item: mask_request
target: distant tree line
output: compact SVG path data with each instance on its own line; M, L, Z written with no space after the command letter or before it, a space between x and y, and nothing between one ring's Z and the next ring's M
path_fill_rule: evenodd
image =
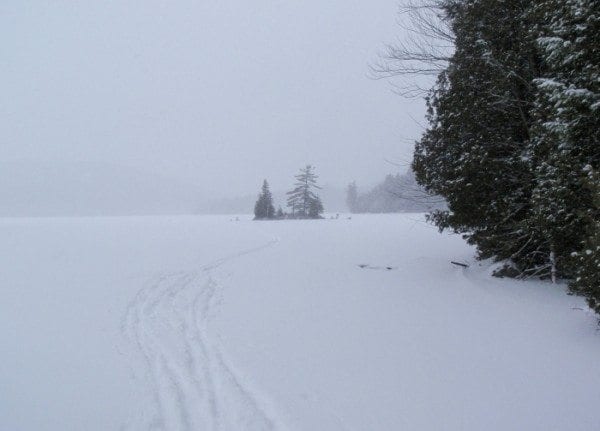
M448 209L433 211L428 218L440 228L462 233L468 242L477 246L480 258L494 258L508 263L497 276L569 278L571 291L586 297L591 308L600 311L600 0L430 0L406 5L406 9L422 38L413 46L406 44L388 48L387 60L378 71L390 75L405 75L413 73L436 73L437 82L427 95L428 127L416 145L412 165L419 183L432 193L446 198Z
M322 188L317 183L318 176L314 173L314 166L308 165L300 170L299 174L295 175L295 180L294 187L291 191L287 192L287 205L291 211L285 213L280 206L275 212L272 195L267 180L263 181L262 188L255 205L254 212L256 220L277 219L320 219L324 210L322 202L316 191Z
M383 181L366 192L359 192L356 182L350 183L346 190L346 203L351 213L387 213L410 212L425 212L445 208L445 204L442 197L436 196L430 196L417 182L411 169L406 174L387 175Z

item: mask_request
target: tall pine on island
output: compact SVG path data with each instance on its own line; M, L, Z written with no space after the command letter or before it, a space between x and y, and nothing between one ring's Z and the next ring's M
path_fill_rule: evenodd
M287 204L292 210L291 218L308 218L315 219L322 218L321 215L324 210L321 200L314 190L322 188L317 185L317 180L318 176L314 173L314 166L308 165L300 169L300 173L295 176L296 180L293 190L287 192L288 197Z

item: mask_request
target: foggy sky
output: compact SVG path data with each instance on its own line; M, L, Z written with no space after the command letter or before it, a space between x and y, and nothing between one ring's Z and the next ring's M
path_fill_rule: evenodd
M0 35L3 45L0 80L4 94L0 103L0 161L27 159L47 161L103 161L135 167L200 185L206 192L229 196L257 191L263 178L269 179L274 189L288 188L297 169L307 163L315 165L323 183L343 185L351 180L371 184L397 169L385 159L402 162L410 158L411 140L417 137L424 108L421 100L407 100L393 94L387 82L368 79L368 64L374 62L385 44L402 35L397 22L397 0L220 0L135 1L11 0L0 5Z

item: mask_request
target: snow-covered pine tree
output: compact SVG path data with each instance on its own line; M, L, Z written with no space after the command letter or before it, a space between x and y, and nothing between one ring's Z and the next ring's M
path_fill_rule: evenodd
M267 180L264 180L261 191L256 202L254 212L255 216L255 220L266 219L273 219L275 216L275 211L272 197Z
M587 238L594 238L597 222L589 213L593 209L598 188L590 186L596 177L590 177L590 172L597 172L600 167L600 50L600 3L596 0L545 0L538 3L534 10L540 22L534 29L542 57L543 76L535 80L537 88L534 115L536 120L532 132L532 153L536 164L533 200L534 211L530 226L530 231L537 231L540 238L538 249L539 254L545 258L545 273L554 271L560 275L572 277L580 272L579 265L589 257L581 250ZM570 259L571 254L578 252L581 259ZM585 250L594 250L593 245L586 246ZM588 278L578 274L579 279Z
M322 202L313 190L322 188L317 185L317 180L318 176L314 173L314 166L308 165L300 169L300 173L295 176L296 182L293 190L287 192L288 197L287 204L292 210L292 217L301 218L319 218L323 210ZM311 204L313 210L311 214Z
M575 276L570 285L571 292L585 297L590 307L600 314L600 173L593 170L590 165L587 169L587 179L584 183L584 187L593 195L593 206L579 216L585 219L586 230L584 233L586 238L583 240L579 251L572 253L571 257L575 270Z
M427 5L451 31L437 31L436 22L423 28L429 22L416 12L416 28L453 41L455 51L450 57L438 57L434 46L426 44L413 52L403 47L390 51L392 60L405 63L385 70L408 74L432 70L427 66L441 59L448 62L427 99L429 127L415 147L413 166L418 182L426 187L428 192L441 195L447 201L448 211L434 211L429 218L441 229L448 228L463 234L469 242L477 246L480 257L513 261L516 276L576 277L571 289L584 295L599 311L598 274L598 205L600 156L600 1L591 0L435 0ZM424 62L423 68L414 65L414 60Z
M529 149L530 112L534 97L532 81L538 76L538 64L535 41L530 32L529 0L465 0L441 2L455 38L455 50L446 69L438 77L437 84L427 99L429 128L415 147L413 167L419 183L425 186L429 192L443 196L448 204L448 211L435 211L429 218L442 229L448 228L463 234L469 243L476 244L481 258L513 259L521 272L536 267L535 242L523 228L531 207L530 199L533 180Z

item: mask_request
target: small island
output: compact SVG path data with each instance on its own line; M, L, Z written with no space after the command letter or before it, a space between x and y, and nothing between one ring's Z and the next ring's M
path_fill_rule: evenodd
M285 213L280 206L276 212L275 209L272 195L266 178L264 181L254 208L255 220L299 219L323 219L322 215L324 208L321 200L315 191L322 188L317 184L318 176L315 174L313 165L305 165L295 177L296 181L293 189L286 193L288 197L287 204L291 211Z

